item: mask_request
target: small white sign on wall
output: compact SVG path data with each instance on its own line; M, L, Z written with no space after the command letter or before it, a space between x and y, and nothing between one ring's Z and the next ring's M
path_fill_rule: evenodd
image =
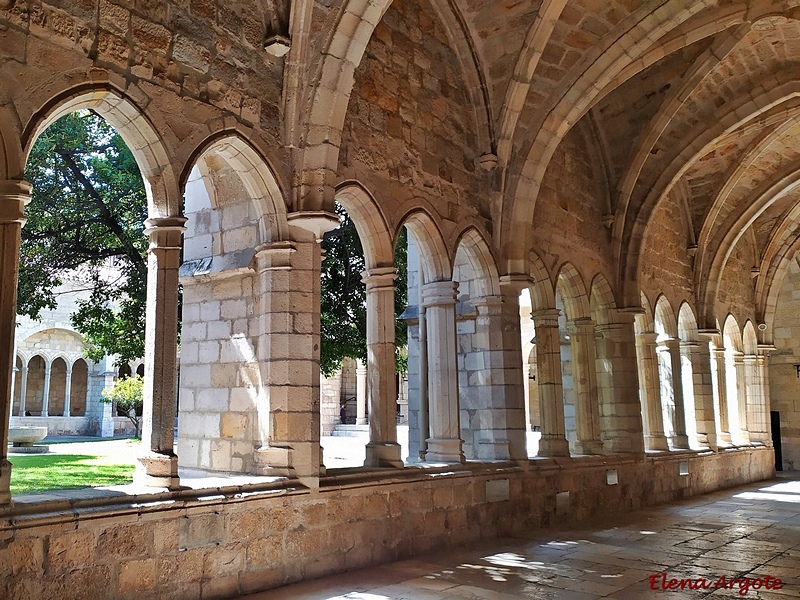
M491 480L486 482L486 502L496 502L508 500L510 498L509 483L509 479L504 479L500 480Z

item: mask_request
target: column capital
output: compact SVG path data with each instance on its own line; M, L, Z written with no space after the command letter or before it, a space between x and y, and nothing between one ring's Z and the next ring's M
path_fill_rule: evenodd
M533 310L531 316L535 327L558 327L558 319L560 315L560 310L553 308L549 308L547 309Z
M681 340L677 338L665 338L667 339L658 340L657 342L658 346L671 350L675 349L679 349L681 344Z
M262 244L257 246L253 260L257 271L260 272L270 270L291 270L291 257L293 253L297 251L296 243L289 241L276 241Z
M287 214L287 221L290 226L294 226L311 233L318 243L323 239L324 234L337 228L342 224L338 215L332 212L321 210L319 211L298 211Z
M30 201L32 185L24 180L6 180L0 182L0 223L18 223L23 224L26 220L24 216L24 207Z
M776 349L775 345L767 344L758 344L757 349L757 356L768 357L770 352Z
M426 308L431 306L446 305L456 305L458 283L451 280L445 280L425 284L421 286L422 306Z
M470 303L478 310L479 314L483 313L500 314L506 304L502 296L482 296L476 298L470 299Z
M159 249L182 249L182 236L186 229L185 224L188 218L180 216L172 217L154 217L146 219L144 233L150 237L150 250Z
M568 321L567 328L570 333L576 335L594 335L595 323L590 317L581 317Z
M716 336L721 335L720 330L712 328L707 328L703 329L698 329L697 332L700 337L708 337L710 338Z
M655 345L657 342L657 334L652 331L645 331L636 333L636 337L642 340L643 343L649 343Z
M533 280L529 275L522 273L511 273L513 274L504 275L499 278L500 290L502 295L507 295L516 294L518 297L522 290L530 287L534 284Z
M361 272L362 282L366 285L367 293L374 290L377 291L381 289L394 288L394 282L397 277L397 269L393 266L389 267L379 267L369 268Z

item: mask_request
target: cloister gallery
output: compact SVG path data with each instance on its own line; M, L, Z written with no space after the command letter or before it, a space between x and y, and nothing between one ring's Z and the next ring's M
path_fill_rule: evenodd
M784 469L800 467L800 287L799 2L785 1L393 0L0 0L0 432L0 597L10 598L169 598L225 598L442 547L643 507L773 476L778 448ZM94 490L71 497L12 498L7 443L14 364L15 305L20 236L32 187L22 179L27 156L38 135L61 116L80 109L93 109L118 131L133 151L148 191L149 260L143 443L148 448L128 493ZM320 446L320 238L337 224L337 200L356 223L366 260L368 442L364 467L326 470ZM394 350L394 245L404 227L409 239L408 456L397 443ZM527 456L526 434L541 434L537 456Z

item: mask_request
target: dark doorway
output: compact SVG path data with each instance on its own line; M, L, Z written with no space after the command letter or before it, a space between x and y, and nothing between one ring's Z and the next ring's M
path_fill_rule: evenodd
M775 458L775 471L783 471L782 464L781 436L780 429L780 415L779 411L770 411L771 423L771 434Z

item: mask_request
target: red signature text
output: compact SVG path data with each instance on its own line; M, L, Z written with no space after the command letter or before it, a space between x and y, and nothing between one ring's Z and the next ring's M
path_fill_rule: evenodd
M782 589L784 585L781 579L769 575L755 578L745 577L727 577L723 575L715 579L702 577L694 578L669 578L666 572L650 575L649 579L650 589L655 590L679 590L724 589L737 590L739 595L745 596L750 590L766 589L771 590Z

